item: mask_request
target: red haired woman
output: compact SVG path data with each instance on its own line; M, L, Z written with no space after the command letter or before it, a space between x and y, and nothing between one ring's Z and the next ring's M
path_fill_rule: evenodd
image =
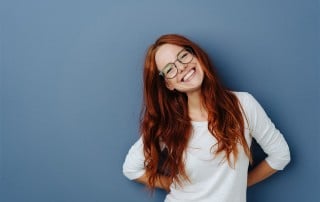
M162 35L148 50L145 61L143 77L144 81L144 106L141 123L141 137L131 148L126 157L123 167L124 175L130 179L146 184L150 189L161 188L168 191L165 201L170 202L184 202L188 201L201 202L211 201L224 202L246 202L246 188L270 176L278 170L282 170L290 160L290 154L287 143L280 132L275 127L259 104L249 93L241 92L232 92L223 87L219 80L207 55L199 46L183 36L174 34ZM254 137L268 156L248 173L248 166L251 159L250 146Z

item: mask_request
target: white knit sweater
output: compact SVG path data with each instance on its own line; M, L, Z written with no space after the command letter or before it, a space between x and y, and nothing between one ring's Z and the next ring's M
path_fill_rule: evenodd
M217 141L209 132L207 122L192 122L193 132L187 148L184 155L186 172L191 182L185 182L181 187L174 183L171 184L170 191L167 195L165 201L170 202L246 202L247 176L249 161L242 147L239 144L239 151L238 158L234 167L230 167L224 158L224 154L214 155L212 147ZM250 146L253 136L267 155L266 160L271 167L278 170L282 170L287 165L290 160L290 154L288 146L283 136L275 127L261 106L249 93L241 92L234 92L238 98L244 110L248 123L245 122L245 137ZM123 172L126 177L132 180L137 178L143 175L145 171L142 139L141 138L130 148L123 165Z

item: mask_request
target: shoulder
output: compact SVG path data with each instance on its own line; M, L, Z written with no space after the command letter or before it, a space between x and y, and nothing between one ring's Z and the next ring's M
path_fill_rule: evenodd
M242 108L246 114L251 113L257 113L255 112L260 111L261 106L260 106L259 102L255 99L253 95L247 92L238 92L232 91L232 92L237 98Z
M246 92L241 92L231 91L237 98L241 104L242 105L247 105L248 103L249 102L253 100L254 98L250 93Z

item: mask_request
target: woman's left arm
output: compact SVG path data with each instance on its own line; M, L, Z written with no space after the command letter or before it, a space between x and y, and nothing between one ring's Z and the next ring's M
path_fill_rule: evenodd
M255 99L252 95L248 94L245 104L246 115L248 119L249 123L249 127L253 136L264 151L267 155L266 159L261 162L251 170L248 174L248 186L251 186L265 179L273 174L279 170L283 170L286 165L290 162L290 153L289 148L286 141L283 136L280 132L275 126L259 103Z
M261 162L248 173L248 177L247 186L249 187L267 178L277 172L277 170L272 168L267 162L268 161L264 160Z

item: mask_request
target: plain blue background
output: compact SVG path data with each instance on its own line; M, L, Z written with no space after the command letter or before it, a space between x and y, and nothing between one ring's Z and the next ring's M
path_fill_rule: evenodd
M0 202L119 202L163 201L164 192L158 190L152 198L144 187L128 180L122 174L122 163L129 148L139 136L138 127L142 96L142 65L146 49L160 34L171 33L184 34L202 46L213 59L225 84L233 90L250 92L256 97L288 141L292 155L292 161L286 169L248 190L248 202L314 202L319 200L320 177L319 172L320 99L319 78L320 61L319 0L277 0L261 1L251 0L155 1L57 0L0 0L0 7L0 140Z

